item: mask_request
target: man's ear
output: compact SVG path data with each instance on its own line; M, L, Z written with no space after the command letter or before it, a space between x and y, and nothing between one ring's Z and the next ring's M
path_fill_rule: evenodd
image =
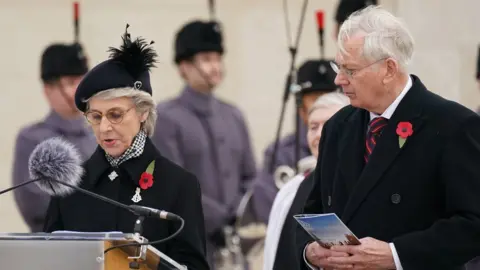
M386 65L386 69L385 74L383 81L384 84L386 84L392 81L398 73L400 69L399 63L394 59L390 58L387 58L385 61Z

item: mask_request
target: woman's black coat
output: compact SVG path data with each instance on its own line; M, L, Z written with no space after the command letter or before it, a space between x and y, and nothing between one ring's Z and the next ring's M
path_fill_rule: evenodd
M174 238L164 243L153 246L179 263L184 265L191 269L209 269L205 256L205 239L204 218L201 203L201 193L199 183L194 175L161 156L148 137L141 156L126 161L117 168L112 168L105 157L105 153L100 146L84 165L85 172L80 187L128 205L135 204L132 200L141 175L155 158L154 183L149 189L141 190L142 200L136 204L167 211L181 216L185 221L184 230ZM63 198L53 197L48 210L44 231L49 232L61 230L92 232L119 231L132 234L137 216L128 211L77 192ZM167 237L175 232L180 224L179 222L151 218L145 220L142 235L150 241L158 240ZM108 177L114 170L118 175L113 181Z

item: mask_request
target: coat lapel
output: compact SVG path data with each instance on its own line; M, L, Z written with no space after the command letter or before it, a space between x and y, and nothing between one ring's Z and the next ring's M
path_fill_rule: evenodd
M345 207L342 217L343 222L348 222L372 189L378 182L398 155L407 148L415 138L415 136L420 130L425 120L422 116L422 107L419 101L421 100L424 92L427 91L420 81L414 77L414 81L412 87L399 104L397 108L384 129L381 136L378 140L374 150L371 155L370 160L365 166L355 186L354 190L350 194L349 199ZM399 145L399 137L396 132L397 126L400 122L410 122L413 127L413 134L406 141L401 149Z
M365 140L366 128L368 121L368 113L363 110L357 110L343 123L344 127L341 133L340 142L344 142L343 147L340 151L340 168L349 168L347 169L341 169L340 172L341 177L345 184L347 189L347 193L351 193L352 189L359 178L364 167L363 157L365 149ZM358 133L360 129L362 132Z

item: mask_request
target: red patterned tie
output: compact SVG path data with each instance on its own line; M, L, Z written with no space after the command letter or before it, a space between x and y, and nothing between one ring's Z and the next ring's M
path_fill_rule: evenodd
M377 117L370 121L369 125L369 129L367 133L366 144L366 150L364 158L365 158L365 162L369 162L369 158L375 147L378 138L379 138L384 127L387 125L388 121L386 118L381 117Z

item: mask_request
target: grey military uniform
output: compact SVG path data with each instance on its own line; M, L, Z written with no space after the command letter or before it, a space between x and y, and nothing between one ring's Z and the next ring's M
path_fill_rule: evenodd
M242 197L255 177L256 171L256 166L251 146L248 130L241 112L236 108L217 99L212 95L208 95L197 92L187 87L177 98L160 103L157 108L158 118L153 140L161 154L196 175L200 183L202 192L202 199L207 235L211 236L216 231L220 230L234 218L235 212ZM210 257L212 250L212 242L207 240L207 249Z
M94 152L96 145L95 137L91 131L87 126L83 117L73 120L66 120L62 118L52 110L44 120L25 127L21 129L16 138L12 176L13 186L29 180L28 163L29 156L37 144L49 138L57 136L62 136L75 145L85 160ZM14 197L20 212L24 220L32 232L41 232L44 224L44 220L50 197L37 188L36 184L30 184L14 191Z

